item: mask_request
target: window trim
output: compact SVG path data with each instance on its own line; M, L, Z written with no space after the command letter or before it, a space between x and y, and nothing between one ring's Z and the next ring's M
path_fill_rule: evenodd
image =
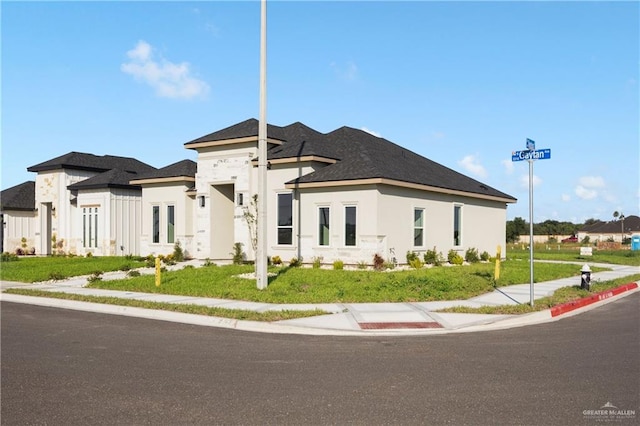
M350 248L358 246L358 209L356 204L344 204L344 236L343 243L344 247L348 247ZM348 225L347 220L347 210L351 208L355 209L354 210L354 221L353 244L349 244L347 239L349 234L347 228Z
M293 192L280 192L276 194L276 246L291 247L294 245L294 201ZM288 196L290 199L290 211L291 223L288 225L280 225L280 196ZM280 230L290 230L290 243L280 243Z
M167 215L166 220L166 232L167 230L166 240L167 244L175 244L176 238L175 239L176 221L175 219L176 215L176 211L175 204L166 204L166 211Z
M457 203L453 205L453 243L454 247L461 247L463 244L463 211L463 204Z
M331 247L331 209L330 205L318 205L316 210L317 214L316 218L317 230L317 234L316 245L319 247ZM321 239L323 234L321 227L322 225L320 221L323 216L320 211L324 209L328 210L326 219L327 221L326 226L326 230L327 234L326 237L327 241L326 244L323 244Z
M425 229L425 211L426 211L424 207L413 207L413 218L412 225L413 235L413 239L412 246L418 248L423 248L426 246ZM421 212L421 226L419 227L416 226L416 212ZM421 243L416 245L416 233L417 229L421 231Z
M151 222L152 226L151 235L151 244L160 244L161 224L161 216L160 205L156 204L152 204L152 218ZM157 214L157 223L156 220L156 212Z

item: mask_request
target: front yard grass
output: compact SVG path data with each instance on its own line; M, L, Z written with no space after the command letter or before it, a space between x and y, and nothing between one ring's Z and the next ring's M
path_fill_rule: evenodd
M75 276L88 275L98 271L105 272L123 270L128 270L145 266L145 262L137 258L109 256L101 257L83 257L79 256L73 257L58 256L42 257L29 256L17 258L12 261L3 261L0 265L0 279L4 280L30 283L44 281L52 279L62 279Z
M302 318L327 314L327 312L318 309L308 310L272 310L259 312L250 310L233 309L214 307L210 307L192 304L177 304L111 297L83 295L60 292L53 292L33 289L13 288L6 290L6 293L29 296L53 298L78 301L133 307L201 315L235 319L239 320L260 321L268 322Z
M529 304L490 306L485 306L477 308L463 307L453 307L439 310L437 312L458 313L497 314L505 314L516 315L530 313L545 310L558 305L576 300L633 282L640 281L640 274L636 274L631 276L603 282L592 282L590 291L582 289L578 286L564 287L557 290L550 296L535 300L533 308Z
M91 288L241 300L269 303L360 303L407 302L466 299L492 291L494 287L493 273L494 265L488 262L462 266L425 268L418 270L402 270L383 272L356 270L335 270L287 267L270 269L276 276L270 277L268 289L258 290L254 279L241 278L237 275L253 272L253 266L243 265L212 266L197 268L188 268L177 271L163 273L161 286L155 287L155 277L150 275L111 281L95 281L87 286ZM500 286L527 283L529 279L529 263L515 260L502 262L501 276L496 284ZM579 267L575 265L542 263L535 265L535 281L539 282L573 276L579 281ZM604 269L593 267L594 272Z

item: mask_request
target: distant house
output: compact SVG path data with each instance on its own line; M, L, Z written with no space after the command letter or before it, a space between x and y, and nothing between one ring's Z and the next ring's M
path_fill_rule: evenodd
M257 203L266 203L268 255L288 261L294 257L310 263L316 258L327 264L340 259L346 264L371 263L374 255L404 263L407 251L421 253L434 248L445 255L451 250L463 253L470 248L494 254L499 245L505 254L506 205L517 201L512 196L425 158L387 140L350 127L343 127L328 133L321 133L297 121L285 127L267 125L268 163L266 200L257 199ZM146 254L169 254L178 242L188 256L219 261L231 260L234 244L241 243L246 260L254 260L255 226L250 219L256 217L258 120L250 119L185 143L184 148L197 151L197 161L184 160L159 169L129 158L73 153L27 168L38 173L35 186L35 246L38 253L49 254L56 250L103 255Z
M589 237L589 242L603 242L607 241L622 242L632 237L632 235L640 234L640 217L633 215L621 219L607 222L599 221L583 227L578 232L578 240L582 241L585 237Z
M36 215L35 204L35 181L29 181L4 190L0 194L0 253L5 251L22 253L35 251L35 219Z
M139 174L153 172L155 168L132 158L106 155L102 156L77 152L71 152L54 159L29 167L28 171L37 173L35 184L35 247L37 253L47 255L61 251L85 255L89 253L96 255L115 255L136 254L140 252L139 241L142 211L141 206L142 187L129 183Z

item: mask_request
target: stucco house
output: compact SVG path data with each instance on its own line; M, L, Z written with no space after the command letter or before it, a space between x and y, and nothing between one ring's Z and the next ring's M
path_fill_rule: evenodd
M599 221L583 227L579 230L577 236L579 241L583 241L585 237L589 237L589 241L593 243L610 241L621 243L630 240L632 236L640 234L640 217L635 215L631 215L620 219L607 222Z
M36 172L35 193L34 243L37 254L47 255L59 252L70 252L82 255L89 253L102 256L111 255L137 254L141 251L139 246L142 218L141 200L143 191L140 186L128 183L140 173L154 171L154 167L132 158L106 155L102 156L77 152L71 152L28 168L29 172Z
M28 181L4 190L0 194L0 252L6 251L25 254L35 250L35 233L34 224L36 215L35 204L35 181Z
M407 250L421 253L434 248L445 255L451 249L464 253L469 247L494 254L499 245L505 254L507 204L517 202L514 197L412 152L387 140L354 128L343 127L328 133L321 133L299 122L284 126L267 125L268 163L266 200L254 199L257 190L258 120L250 119L185 143L184 148L197 152L197 161L183 160L158 170L134 159L74 153L28 168L38 174L36 181L36 246L38 253L49 254L46 242L55 236L58 243L63 240L62 249L80 254L168 254L178 242L188 256L216 261L231 260L234 243L241 243L246 260L254 260L256 203L266 202L268 254L288 261L295 257L307 263L319 258L327 264L340 259L346 264L371 263L374 255L404 263Z

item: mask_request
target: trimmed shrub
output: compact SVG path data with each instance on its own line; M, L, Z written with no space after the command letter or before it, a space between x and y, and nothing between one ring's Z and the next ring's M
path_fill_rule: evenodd
M454 250L452 248L448 253L448 254L447 258L449 263L453 265L462 265L464 261L463 257Z
M408 262L406 263L411 265L413 260L418 259L418 255L416 252L412 251L407 251L406 256L406 261Z
M415 269L421 269L424 265L422 261L417 256L409 262L410 266Z
M301 265L301 261L296 257L294 257L290 260L289 265L291 267L300 267Z
M183 250L179 241L176 241L174 245L173 255L173 259L177 262L183 262L184 260L184 254Z
M475 263L479 262L480 258L477 249L473 248L470 248L466 250L464 259L469 263Z
M483 261L489 261L491 258L490 254L486 251L483 251L480 255L480 259Z
M380 255L376 253L373 258L373 264L374 270L379 271L385 270L384 269L385 265L385 261Z
M435 245L434 248L426 251L423 257L426 264L428 264L436 266L441 266L444 261L443 257L441 253L437 252Z
M323 257L319 256L320 257L314 257L312 267L315 269L319 269L321 266L321 262L322 264Z

